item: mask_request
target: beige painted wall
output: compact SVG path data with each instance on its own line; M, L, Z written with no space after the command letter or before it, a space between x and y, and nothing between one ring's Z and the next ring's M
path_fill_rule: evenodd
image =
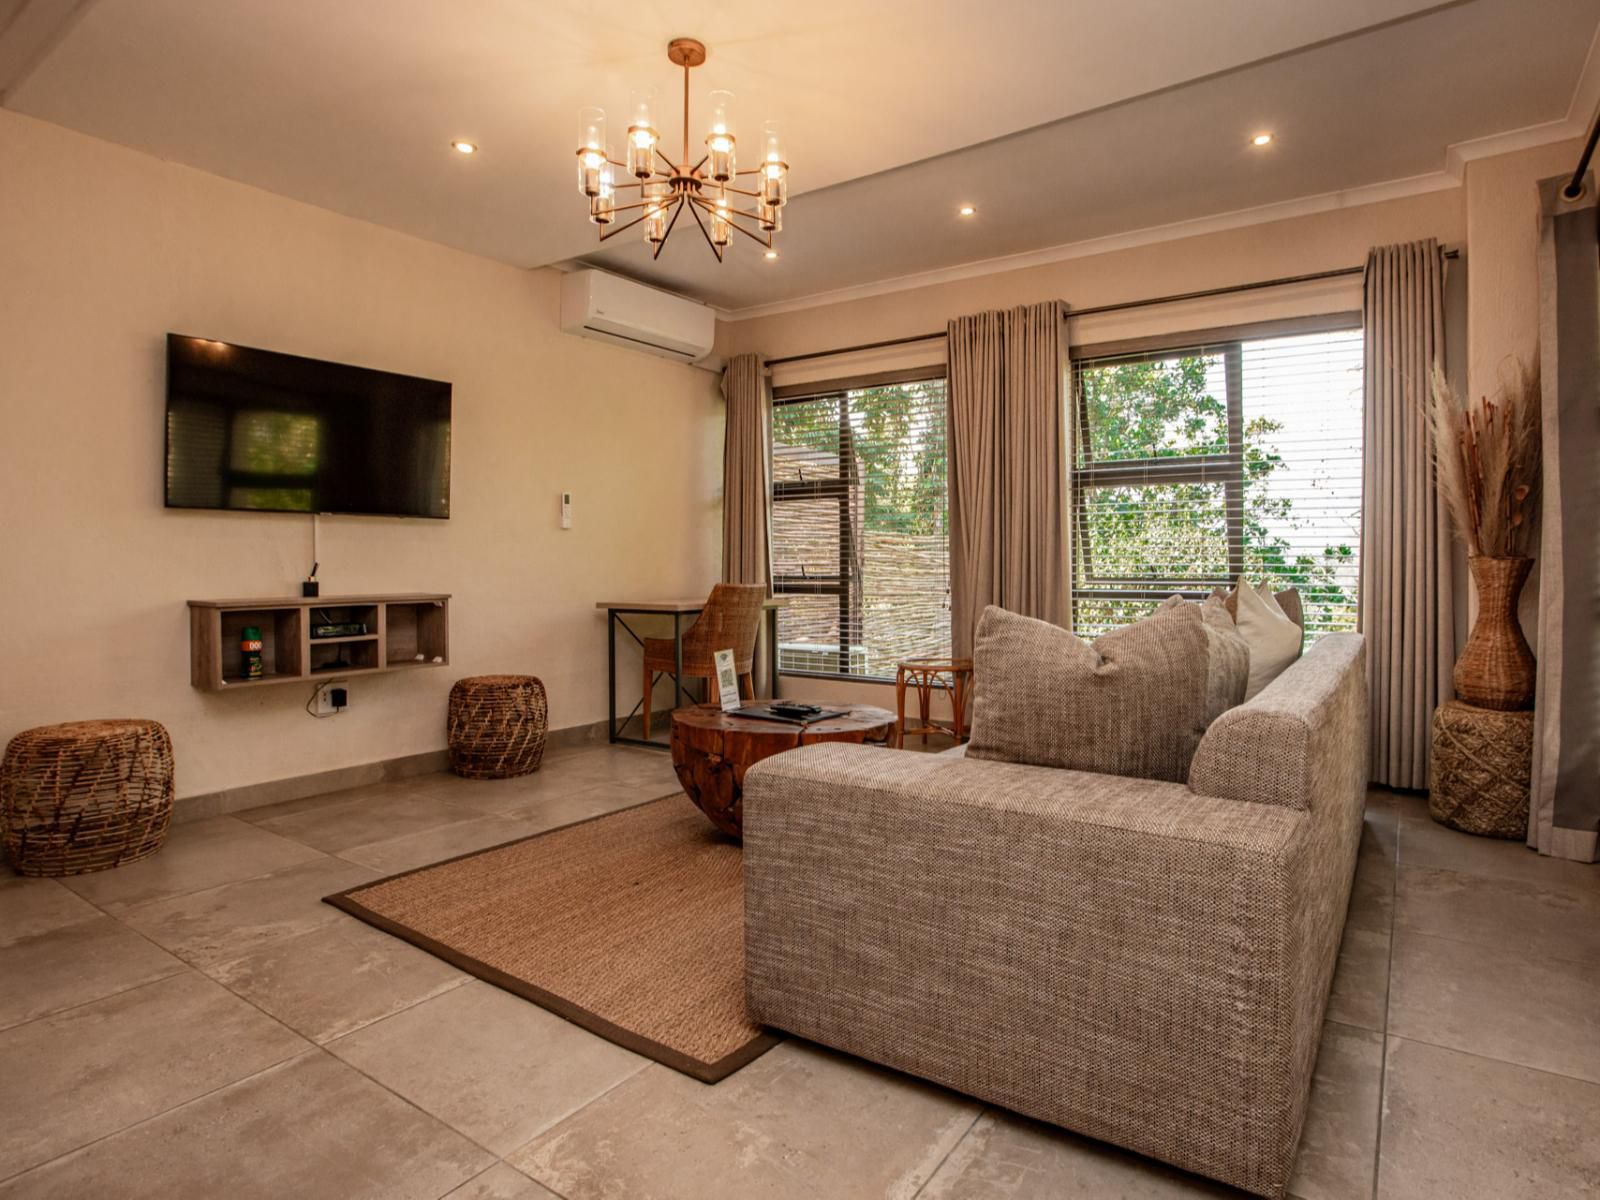
M0 111L0 514L5 584L0 593L0 741L23 727L76 718L138 714L164 721L176 742L180 796L442 748L446 694L454 677L489 671L530 671L545 679L556 728L601 720L605 705L603 618L592 604L615 593L702 594L719 571L721 407L713 374L562 334L557 327L557 274L516 270ZM454 382L452 517L448 522L345 517L322 519L323 591L452 591L452 666L442 671L352 680L353 711L327 721L305 715L309 684L210 696L188 686L187 597L293 594L309 563L309 517L165 511L162 504L164 334L170 330ZM558 492L575 492L575 529L558 530Z

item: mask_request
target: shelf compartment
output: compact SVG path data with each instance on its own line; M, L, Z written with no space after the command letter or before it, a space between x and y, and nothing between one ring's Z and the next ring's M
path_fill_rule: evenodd
M375 636L355 639L324 639L310 642L310 674L315 675L337 674L341 671L359 671L376 669L379 665L378 638Z
M441 601L390 603L385 605L385 666L441 665L448 662L448 607Z
M223 610L218 615L218 631L217 674L227 686L258 684L281 677L296 677L302 673L300 614L294 610L257 609L253 610ZM243 629L253 626L260 630L262 637L262 676L256 680L245 677L241 644Z

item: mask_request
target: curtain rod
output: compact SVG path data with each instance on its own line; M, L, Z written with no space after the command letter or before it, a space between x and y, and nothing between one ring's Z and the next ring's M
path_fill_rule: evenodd
M1562 197L1570 202L1580 199L1583 194L1583 180L1600 137L1600 109L1597 110L1591 122L1587 139L1572 177L1561 193Z
M1360 274L1364 272L1364 266L1354 266L1163 296L1069 310L1064 314L1068 319L1226 295L1268 288L1323 280ZM770 367L814 359L942 339L946 337L946 331L933 332L769 359L765 365ZM1444 252L1444 258L1453 259L1459 257L1459 250L1449 249Z

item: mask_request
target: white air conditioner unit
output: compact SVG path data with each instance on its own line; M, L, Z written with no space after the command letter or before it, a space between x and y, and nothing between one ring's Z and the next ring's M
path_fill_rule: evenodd
M714 311L709 307L599 270L586 269L564 274L561 286L561 327L565 331L689 363L706 356L712 349L715 331Z

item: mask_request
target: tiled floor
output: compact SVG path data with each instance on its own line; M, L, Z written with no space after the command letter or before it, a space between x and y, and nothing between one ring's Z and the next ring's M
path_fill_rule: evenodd
M0 1197L256 1197L499 1200L659 1197L1146 1198L1234 1194L1196 1179L804 1043L789 1041L716 1087L704 1086L601 1040L320 903L330 891L665 794L676 786L666 756L649 750L594 748L553 753L538 776L491 784L433 776L177 826L161 854L128 868L61 882L0 877ZM1549 1198L1600 1192L1600 872L1448 831L1430 822L1415 798L1371 796L1357 884L1292 1192L1303 1200L1430 1197Z

